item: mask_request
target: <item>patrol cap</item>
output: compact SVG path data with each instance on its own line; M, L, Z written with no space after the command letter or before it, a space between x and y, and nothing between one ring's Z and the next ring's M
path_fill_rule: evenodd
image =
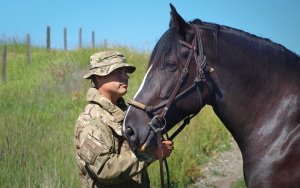
M123 54L117 51L103 51L105 52L100 52L93 54L90 58L90 72L83 76L83 78L87 79L91 79L91 76L94 75L105 76L109 74L113 71L119 68L123 67L127 67L128 71L128 73L132 73L134 72L136 68L132 65L127 63L125 58Z

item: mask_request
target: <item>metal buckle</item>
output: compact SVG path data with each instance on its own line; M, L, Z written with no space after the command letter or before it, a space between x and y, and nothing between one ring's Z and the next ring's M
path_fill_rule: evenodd
M188 68L184 68L182 71L182 74L187 74L188 72Z
M153 126L153 120L156 118L161 118L161 116L160 115L156 115L151 121L151 122L148 123L148 124L152 130L156 133L157 133L157 129ZM166 127L166 123L167 123L165 118L163 118L165 122L165 123L163 127L163 128L160 129L162 130Z

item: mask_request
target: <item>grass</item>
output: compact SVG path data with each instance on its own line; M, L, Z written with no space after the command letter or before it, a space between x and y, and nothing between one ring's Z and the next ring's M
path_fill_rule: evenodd
M243 177L241 178L237 178L237 181L232 183L231 188L247 188L246 184Z
M214 170L212 174L214 176L218 176L225 177L225 175L224 174Z
M137 67L137 71L130 76L129 91L125 96L125 100L133 97L143 79L150 56L148 52L124 46L115 45L107 48L100 46L96 48L86 48L64 52L63 50L53 50L49 53L43 47L31 47L31 65L27 67L26 56L26 44L15 42L7 44L7 76L5 84L1 82L0 87L0 180L0 187L80 187L80 184L73 146L73 138L74 126L79 114L87 104L85 100L86 92L91 83L81 78L88 70L90 56L97 52L107 50L117 50L123 53L129 62ZM198 116L194 118L188 126L175 139L175 149L172 155L168 160L172 187L186 187L200 176L201 165L206 162L218 152L229 148L230 134L215 115L210 107L205 107ZM158 161L150 166L148 170L153 187L160 187ZM0 50L4 44L0 42Z

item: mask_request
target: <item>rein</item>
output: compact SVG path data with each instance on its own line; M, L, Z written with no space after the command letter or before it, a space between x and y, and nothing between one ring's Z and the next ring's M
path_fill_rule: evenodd
M128 100L128 104L132 105L145 111L149 114L153 114L154 116L148 124L153 131L153 132L157 134L159 154L160 171L161 181L161 187L164 188L163 162L162 155L162 144L161 139L165 140L161 134L161 133L165 128L167 123L165 118L166 114L170 107L173 101L177 100L182 96L195 87L196 87L199 95L200 101L200 110L203 106L203 103L201 93L198 86L199 82L206 83L206 79L205 76L204 71L208 71L213 72L214 70L207 65L206 57L204 54L204 52L201 35L200 31L196 24L190 24L195 32L195 36L193 40L191 45L181 40L178 42L190 49L189 55L187 60L185 63L179 79L173 92L168 102L156 107L148 106L133 100ZM192 56L194 56L197 67L197 76L194 81L194 84L181 93L176 96L179 89L189 70L189 64L190 66ZM166 130L165 132L168 140L173 140L184 128L196 114L193 115L193 116L185 118L183 124L174 132L170 138L169 137ZM162 125L162 120L164 120L164 124L162 128L156 128L153 126L153 122L156 118ZM169 173L168 168L167 161L168 160L164 159L167 173L168 185L169 187ZM154 112L164 107L164 108L160 116Z

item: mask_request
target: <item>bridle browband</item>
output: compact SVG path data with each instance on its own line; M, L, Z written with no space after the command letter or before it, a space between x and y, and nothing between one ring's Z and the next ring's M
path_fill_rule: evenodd
M150 106L146 106L143 104L133 100L128 100L128 104L129 104L146 111L149 114L154 114L154 117L152 119L148 124L151 128L153 132L157 134L158 142L159 157L160 165L161 183L161 187L164 187L164 181L162 159L162 150L161 137L164 139L161 134L161 131L165 129L167 123L165 118L166 114L170 107L173 101L177 100L182 96L195 87L196 87L199 95L200 109L203 107L203 103L201 93L198 85L202 82L207 85L205 76L204 71L208 71L213 72L214 70L207 65L207 61L204 52L201 35L199 28L195 24L191 23L191 26L195 32L195 36L193 40L191 45L181 40L178 42L190 49L189 55L187 60L185 63L179 79L173 92L168 102L158 106L154 107ZM188 72L190 63L193 56L194 56L197 67L197 76L194 81L194 84L181 93L176 96L179 89ZM165 132L168 140L173 140L183 129L190 121L196 114L193 115L193 116L185 118L184 122L173 134L170 138L165 130ZM164 124L162 128L156 128L153 126L153 122L156 118L163 125L162 120L164 120ZM167 163L166 158L165 163L167 172L168 182L168 188L169 186L169 175ZM155 111L163 108L161 115L155 114Z

